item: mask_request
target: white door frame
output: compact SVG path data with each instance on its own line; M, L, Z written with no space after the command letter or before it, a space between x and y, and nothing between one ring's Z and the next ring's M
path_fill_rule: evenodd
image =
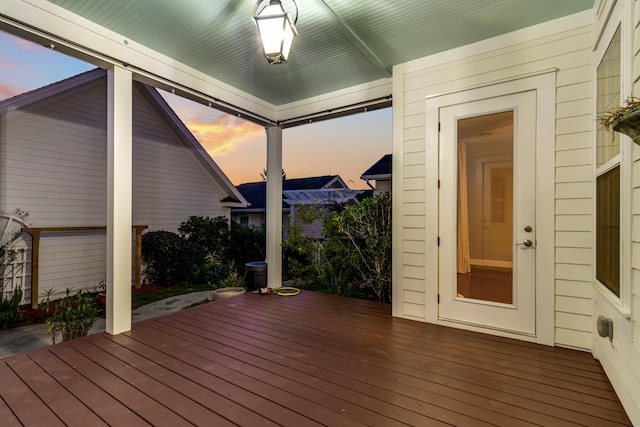
M536 239L535 206L536 197L535 193L536 103L536 92L534 90L440 107L440 121L439 146L440 164L439 171L440 187L439 196L440 218L438 226L440 235L439 260L439 319L508 331L535 337L536 330L535 295L535 265L536 251L535 244L530 247L515 246L515 242L522 242L525 238ZM501 303L458 296L456 254L458 227L455 215L458 197L457 184L460 175L457 165L459 119L484 117L506 111L513 111L513 134L511 139L512 155L514 204L512 214L513 224L511 228L513 235L509 246L512 250L514 288L511 303ZM524 232L525 225L533 226L533 232Z
M426 243L426 293L425 297L426 320L431 323L477 331L550 345L554 345L555 309L554 248L555 186L555 102L556 70L552 69L536 74L438 95L426 97L426 189L425 202L426 228L425 233ZM532 90L536 91L537 131L536 158L536 200L537 252L535 269L536 273L536 334L532 336L525 336L504 331L446 321L438 318L438 278L439 274L438 225L439 221L438 210L439 196L438 192L439 166L439 111L441 107Z

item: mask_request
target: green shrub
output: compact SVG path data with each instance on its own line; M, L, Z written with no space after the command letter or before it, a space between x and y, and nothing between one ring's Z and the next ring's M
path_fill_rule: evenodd
M228 218L221 216L212 218L199 216L190 216L186 221L180 224L178 231L183 238L193 245L196 250L196 255L203 258L208 254L215 251L220 254L223 258L227 256L227 252L230 244L230 228Z
M238 269L243 269L246 263L256 261L263 261L266 257L266 232L264 227L246 226L241 225L235 222L231 222L231 232L229 252L229 260L233 262Z
M190 280L193 266L196 264L196 252L189 242L177 234L172 232L160 230L146 233L142 236L142 259L146 264L145 273L148 281L159 286L167 286L180 285L184 284Z
M322 243L316 238L305 234L302 225L310 225L315 224L323 219L323 211L321 207L314 205L304 205L300 204L296 206L296 221L285 227L286 235L287 235L282 244L283 252L283 270L286 276L294 281L295 285L312 285L307 287L313 287L316 283L322 258L319 252L322 250ZM315 230L311 234L316 235Z
M42 302L45 312L48 316L45 320L52 340L52 344L59 342L58 337L63 341L67 341L87 335L90 329L94 324L98 311L93 298L87 294L83 294L79 291L75 296L71 296L71 290L67 288L65 297L56 301L51 301L50 297L52 294L51 290L46 293L46 297Z
M343 241L348 255L345 261L349 263L354 272L353 276L355 284L361 289L371 291L379 302L391 302L391 269L392 235L391 194L383 193L367 199L340 212L330 215L335 227L335 236Z
M219 283L219 288L238 287L245 287L244 276L239 274L236 269L230 269L228 276Z
M14 229L5 230L5 235L0 235L0 329L6 329L23 317L20 308L24 291L11 282L14 274L20 271L27 262L22 260L22 255L26 249L16 247L16 243L22 234L20 227L16 226ZM19 218L23 224L26 224L25 220L29 214L17 208L13 215Z
M384 193L364 200L359 204L336 209L323 219L323 230L324 240L320 242L305 235L300 225L294 224L286 228L288 235L283 242L284 270L293 280L301 280L306 287L335 294L365 298L370 297L382 302L391 302L391 195ZM320 207L308 206L298 206L296 212L297 220L303 224L312 224L324 216Z
M191 216L178 227L179 234L191 247L193 251L193 260L191 274L192 280L199 283L208 283L212 284L227 276L229 269L230 227L228 219L222 216L214 217Z
M13 291L12 296L7 298L4 291L0 300L0 329L7 329L22 318L22 314L20 310L20 306L22 299L23 293L21 289L17 289Z
M229 277L234 270L241 270L247 262L265 259L266 236L264 228L246 227L233 222L222 216L214 217L191 216L179 226L178 230L181 237L193 248L194 256L191 273L191 278L193 282L215 284Z
M230 273L244 268L244 263L264 259L266 242L264 228L245 227L235 223L230 224L228 219L222 216L216 217L191 216L178 227L179 234L163 231L151 231L142 236L142 258L146 265L145 272L148 281L163 286L183 284L188 281L192 283L204 283L213 286L230 277Z
M347 238L339 233L335 219L341 211L325 218L324 224L324 233L326 239L322 249L322 261L319 272L318 283L322 291L345 296L362 298L366 298L367 294L354 283L355 270L351 260L351 252L350 243Z

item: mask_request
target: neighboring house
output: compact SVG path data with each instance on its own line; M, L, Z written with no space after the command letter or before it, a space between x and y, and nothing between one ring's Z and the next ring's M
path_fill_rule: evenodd
M386 192L392 193L392 154L386 154L369 168L361 175L360 179L365 180L368 186L372 189L374 194ZM375 184L371 185L371 181L375 181Z
M286 226L296 221L296 205L313 205L322 207L327 213L333 205L358 203L358 197L363 191L349 189L340 176L336 175L323 176L283 180L283 225ZM248 208L232 208L232 220L242 225L259 227L265 225L266 197L266 181L241 184L236 187L249 204ZM321 224L315 223L310 225L303 225L303 231L310 236L319 237L322 229Z
M0 119L1 127L0 212L12 213L17 209L28 212L27 222L33 227L106 226L107 174L107 86L106 71L97 69L0 102ZM179 224L192 215L224 216L230 218L230 208L246 206L246 201L154 88L136 82L133 86L133 224L148 225L148 229L176 231ZM41 233L39 264L39 290L92 289L105 279L106 239L104 230L79 233ZM28 282L24 284L25 296L29 297Z

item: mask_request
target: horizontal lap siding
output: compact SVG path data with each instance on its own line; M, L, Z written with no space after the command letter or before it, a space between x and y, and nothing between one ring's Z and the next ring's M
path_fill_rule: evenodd
M634 350L628 358L636 361L640 360L640 154L638 154L638 148L635 146L634 166L632 174L633 178L633 207L632 228L634 232L633 237L632 255L633 257L632 266L634 270L632 276L631 306L632 318L631 337L629 337ZM633 75L633 93L636 97L640 92L640 5L637 0L634 3L634 12ZM635 389L640 391L640 372L635 372ZM635 403L640 407L640 397L636 396L639 400Z
M226 195L208 172L202 167L193 150L177 139L174 133L143 96L134 96L134 141L133 178L134 182L133 197L134 223L143 223L149 225L150 230L162 229L176 232L178 225L192 215L213 216L229 216L229 210L222 207L220 202Z
M611 380L634 425L640 425L640 150L637 145L629 142L632 154L631 190L631 283L623 283L621 287L630 286L629 300L626 304L631 316L623 317L618 309L613 306L596 292L595 316L601 315L611 318L614 323L614 337L612 342L596 335L594 339L594 353L597 355ZM633 11L631 15L632 35L629 41L632 54L631 69L632 93L636 98L640 92L640 5L637 0L630 1ZM599 25L603 25L610 2L603 2L601 16L603 21Z
M592 228L593 151L591 146L593 121L592 104L592 91L590 55L584 54L586 61L568 70L559 73L557 91L556 130L557 138L555 163L556 167L556 215L555 228L556 232L555 309L555 324L556 344L585 349L589 349L591 345L592 304L590 289L593 275L592 260Z
M106 79L99 79L70 93L56 96L0 117L0 211L11 212L18 208L29 213L28 222L34 227L69 226L106 226L106 188L107 184L106 155ZM220 207L220 201L225 195L193 151L182 142L135 86L134 90L133 193L133 224L148 224L150 229L164 229L174 231L189 215L228 216L228 210ZM48 289L55 289L58 296L66 289L95 289L106 276L106 236L104 231L79 233L43 233L41 239L39 281L40 299ZM132 232L132 249L135 237Z
M418 292L426 292L425 283L438 283L426 277L434 273L425 271L425 246L418 243L425 233L425 227L435 227L435 224L422 224L415 216L425 216L424 194L427 190L424 178L426 157L425 97L488 83L543 70L557 69L556 159L548 159L556 164L556 248L562 255L556 262L556 342L561 345L583 348L590 348L589 333L591 312L588 308L591 271L592 173L591 145L593 119L592 112L591 49L592 37L591 26L584 26L465 58L420 69L415 68L403 75L403 159L403 234L404 238L403 253L404 289L403 314L411 317L422 315L416 307L421 301ZM430 245L436 242L425 242Z
M104 82L86 88L74 97L73 102L68 102L68 98L62 98L31 108L10 112L3 121L6 137L2 144L3 157L2 172L2 210L12 211L18 208L29 212L29 221L36 227L91 225L105 225L106 211L106 144L106 111L103 104L91 101L106 97ZM67 120L70 115L79 123L75 125Z
M40 300L48 290L56 290L56 296L61 296L66 289L76 290L96 290L102 281L106 279L105 267L106 263L105 259L106 237L105 233L94 232L96 233L68 234L63 235L48 233L43 233L40 244L39 294Z

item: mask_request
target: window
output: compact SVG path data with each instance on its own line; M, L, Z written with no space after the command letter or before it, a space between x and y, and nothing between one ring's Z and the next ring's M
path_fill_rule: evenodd
M621 244L621 209L620 204L621 196L621 136L617 133L611 133L599 128L596 133L596 279L610 290L616 297L620 298ZM596 106L598 117L608 110L621 104L621 32L618 26L596 70Z
M621 69L620 28L618 27L596 71L597 84L596 93L597 98L596 103L598 117L602 115L608 110L621 105ZM620 154L620 135L616 132L611 133L598 126L596 137L596 167L599 168Z
M596 212L596 278L619 298L620 296L620 165L597 177L596 190L597 207Z

